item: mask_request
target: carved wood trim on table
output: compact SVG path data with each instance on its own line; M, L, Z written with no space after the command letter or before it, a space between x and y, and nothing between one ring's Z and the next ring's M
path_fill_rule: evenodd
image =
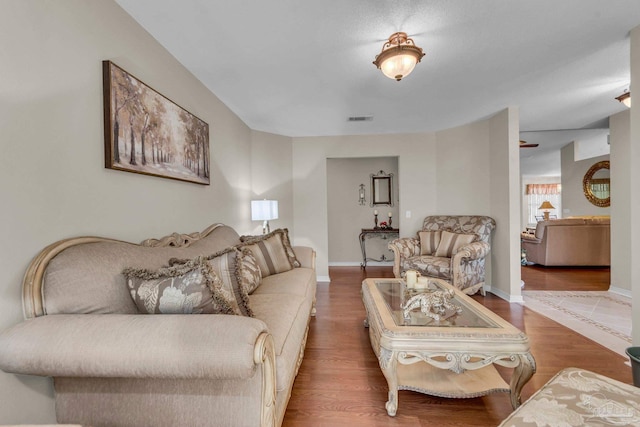
M389 387L388 400L385 407L389 416L395 416L398 408L398 390L410 390L442 397L455 398L471 398L498 392L509 392L513 410L520 405L522 388L529 381L536 370L535 360L531 354L528 337L518 329L455 288L440 279L434 279L442 289L451 289L455 292L458 304L466 306L473 316L484 321L485 325L473 323L467 326L463 324L441 325L437 322L423 326L399 324L394 320L391 309L377 285L377 281L396 283L404 287L399 279L376 279L366 278L362 285L362 298L367 314L365 325L369 327L370 342ZM498 365L513 369L508 385L493 365ZM396 296L398 306L392 310L401 310L400 296Z

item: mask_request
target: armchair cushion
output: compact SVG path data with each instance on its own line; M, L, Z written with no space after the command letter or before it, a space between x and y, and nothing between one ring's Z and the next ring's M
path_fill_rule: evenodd
M452 278L451 265L451 259L446 257L440 257L425 255L417 256L405 259L405 261L402 266L404 272L411 269L420 271L425 276L449 280Z
M420 231L418 234L420 242L420 255L432 255L436 250L440 242L441 236L441 231Z
M476 238L476 234L468 234L454 233L447 231L442 231L441 239L435 253L435 257L451 257L462 247L472 242Z
M123 271L133 299L140 313L155 314L241 314L239 309L230 300L235 297L223 289L220 280L203 258L200 257L187 263L168 268L164 268L154 271L143 269L128 268Z

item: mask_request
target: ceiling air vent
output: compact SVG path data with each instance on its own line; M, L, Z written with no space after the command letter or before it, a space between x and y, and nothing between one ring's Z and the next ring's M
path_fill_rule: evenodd
M348 120L350 122L358 122L371 121L373 120L373 116L351 116L353 117L349 117Z

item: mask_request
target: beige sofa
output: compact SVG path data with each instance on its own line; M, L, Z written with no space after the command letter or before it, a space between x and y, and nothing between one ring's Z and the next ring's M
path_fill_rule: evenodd
M199 233L187 235L174 234L158 240L152 239L139 244L94 237L73 238L55 243L46 248L32 261L23 282L23 303L26 320L0 334L0 369L10 373L53 377L57 422L96 426L272 426L281 424L296 374L301 363L311 316L314 310L316 284L315 251L306 247L293 247L300 267L262 278L262 283L248 298L254 317L227 314L141 315L133 301L122 272L125 267L161 268L172 258L190 258L213 253L240 243L238 234L228 226L216 224Z
M610 266L610 220L606 217L577 217L571 218L543 221L538 223L534 234L526 233L521 233L521 244L526 253L527 261L546 266Z

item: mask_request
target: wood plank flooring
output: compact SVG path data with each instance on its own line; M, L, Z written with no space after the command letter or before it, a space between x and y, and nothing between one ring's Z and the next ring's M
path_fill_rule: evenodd
M581 267L577 268L557 267L547 267L536 265L521 267L521 276L525 283L525 290L539 290L588 291L605 291L609 289L610 279L610 267Z
M389 417L384 407L387 397L387 386L369 342L368 332L363 325L365 314L360 292L361 282L366 277L393 277L390 267L367 267L366 272L357 267L332 267L330 271L331 283L319 283L317 294L317 316L311 320L310 331L303 361L292 391L283 426L351 426L496 426L512 411L508 394L502 393L471 399L445 399L408 391L399 391L399 407L396 417ZM631 369L625 363L626 359L594 342L518 304L511 304L491 294L484 297L474 295L475 299L526 333L530 339L532 352L537 362L537 372L523 389L523 402L561 369L571 366L587 369L632 384ZM600 270L592 274L583 275L581 271L561 271L558 279L546 276L552 272L543 268L523 267L523 279L526 283L526 289L544 289L565 284L578 290L602 287L602 282L608 283L608 271ZM511 370L500 369L501 374L507 379Z

